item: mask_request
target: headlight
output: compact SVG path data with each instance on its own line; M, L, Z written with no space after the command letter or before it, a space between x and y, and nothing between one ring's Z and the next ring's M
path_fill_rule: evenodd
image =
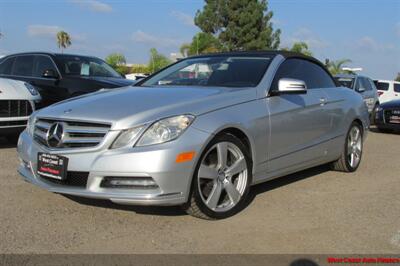
M31 94L31 95L35 96L39 95L39 94L35 87L28 83L24 83L25 86Z
M143 127L137 127L126 130L123 130L118 136L111 146L111 150L112 149L120 148L128 146L133 147L134 143L136 140Z
M36 119L35 115L31 114L31 115L28 120L27 123L27 131L30 136L33 136L34 132L34 126Z
M194 120L194 116L190 115L182 115L173 117L166 118L156 122L148 128L139 140L135 146L143 146L164 143L175 139L179 137L192 122Z

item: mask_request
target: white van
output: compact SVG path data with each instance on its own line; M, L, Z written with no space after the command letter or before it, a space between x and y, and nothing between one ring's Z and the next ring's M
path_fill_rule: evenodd
M380 101L380 103L388 102L394 100L400 100L400 82L396 81L384 80L375 80L374 83L375 83L378 90L379 97Z

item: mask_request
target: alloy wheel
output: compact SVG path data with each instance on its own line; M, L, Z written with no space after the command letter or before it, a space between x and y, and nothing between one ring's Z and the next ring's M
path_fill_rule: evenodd
M353 168L356 168L360 162L362 153L362 136L360 128L357 126L353 126L350 131L348 135L347 144L347 157L349 165Z
M198 171L198 187L200 194L202 200L207 207L213 211L218 212L225 212L236 206L242 197L246 189L248 173L246 158L238 146L230 142L219 142L211 147L203 158Z

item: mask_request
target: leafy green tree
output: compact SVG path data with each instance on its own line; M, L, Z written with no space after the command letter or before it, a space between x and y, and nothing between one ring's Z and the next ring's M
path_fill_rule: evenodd
M198 10L195 17L195 24L204 32L214 35L220 42L223 50L231 51L234 50L251 50L278 49L280 42L280 29L274 30L271 20L273 16L272 11L268 11L268 4L266 0L205 0L205 5L202 11Z
M221 50L221 45L218 39L213 36L212 34L208 33L201 32L196 34L193 38L191 43L189 44L183 44L180 49L181 54L186 57L187 56L209 53L217 52Z
M308 56L312 56L312 52L310 51L308 46L307 43L303 42L295 42L290 49L286 48L283 48L283 50L290 51L303 54Z
M105 58L105 61L111 66L119 73L123 75L125 75L129 73L130 72L130 68L126 66L126 59L124 55L120 53L112 53Z
M130 69L130 73L150 73L149 66L146 64L139 64L137 65L133 65Z
M111 66L115 68L115 67L125 65L126 63L126 59L124 55L119 53L113 53L109 55L104 60Z
M165 56L159 53L155 48L151 48L150 50L150 54L149 69L152 73L157 71L167 66L173 62Z
M399 72L396 77L395 80L396 81L400 82L400 72Z
M349 59L344 59L333 61L331 61L327 59L326 62L326 66L332 75L334 75L342 73L349 73L349 71L346 71L341 68L343 68L345 64L353 62Z
M70 46L72 43L70 35L67 32L63 31L59 31L56 36L57 40L57 44L62 53L63 53L63 50Z

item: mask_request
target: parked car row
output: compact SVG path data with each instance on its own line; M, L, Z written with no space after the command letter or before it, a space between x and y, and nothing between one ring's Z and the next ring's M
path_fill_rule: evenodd
M17 80L3 79L0 89L5 91L1 107L2 118L8 130L20 131L28 124L19 139L18 150L21 161L18 172L28 181L49 191L85 197L106 199L123 204L163 205L182 205L189 214L206 219L226 218L236 213L244 206L251 185L328 162L337 171L354 172L361 162L364 142L371 119L383 131L398 127L400 123L400 109L395 101L381 103L375 83L367 77L356 75L339 75L333 78L322 63L311 57L289 52L270 51L266 52L237 52L198 56L181 60L161 71L137 81L127 80L98 58L75 55L40 53L26 53L7 56L0 60L0 76ZM99 90L103 88L124 87L117 90ZM35 109L54 104L32 113ZM77 96L74 100L62 101ZM4 131L11 138L10 132Z

